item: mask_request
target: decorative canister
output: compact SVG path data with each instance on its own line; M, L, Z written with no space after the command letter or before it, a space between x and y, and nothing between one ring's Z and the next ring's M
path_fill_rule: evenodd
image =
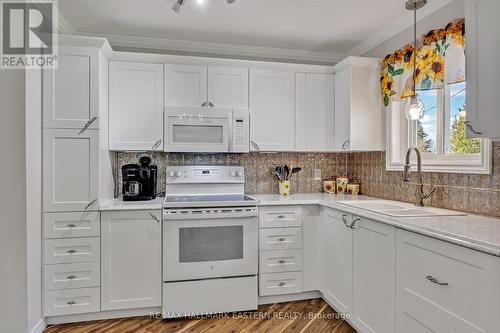
M347 189L348 179L349 181L348 177L337 177L336 180L336 193L339 194L345 194Z
M326 193L335 193L335 180L324 180L323 183L323 191Z
M279 181L279 194L284 196L288 196L290 193L290 181L288 180L281 180L283 181Z
M358 183L348 183L347 186L347 194L352 195L358 195L360 190L360 184Z

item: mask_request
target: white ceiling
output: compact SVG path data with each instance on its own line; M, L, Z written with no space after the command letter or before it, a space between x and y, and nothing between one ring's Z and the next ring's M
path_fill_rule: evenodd
M59 0L59 9L76 33L107 36L111 35L207 43L227 44L267 48L303 51L307 54L320 54L345 55L359 48L382 31L387 30L388 24L400 22L402 18L408 19L408 12L404 7L405 0L239 0L229 6L225 0L206 0L203 6L198 5L195 0L187 0L179 15L171 10L174 0ZM429 0L433 2L448 2L441 0ZM116 38L115 44L120 44ZM111 37L110 42L114 44Z

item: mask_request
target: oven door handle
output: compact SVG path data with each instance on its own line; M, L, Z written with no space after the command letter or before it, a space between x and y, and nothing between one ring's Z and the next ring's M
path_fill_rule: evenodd
M230 207L232 208L203 209L205 208L195 209L165 209L163 214L164 218L164 221L173 220L184 220L207 219L241 218L247 218L254 217L258 215L258 211L257 207Z

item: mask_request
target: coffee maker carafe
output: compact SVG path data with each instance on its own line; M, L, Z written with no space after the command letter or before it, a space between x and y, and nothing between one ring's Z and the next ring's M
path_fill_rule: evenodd
M124 201L142 201L151 200L156 198L157 176L157 166L151 164L151 158L147 156L143 156L139 158L139 164L129 164L122 166L122 178L123 182L122 191Z

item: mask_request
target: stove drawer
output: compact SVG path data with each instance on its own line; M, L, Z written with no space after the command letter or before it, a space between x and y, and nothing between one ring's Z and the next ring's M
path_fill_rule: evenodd
M263 296L287 294L302 293L302 272L288 272L284 273L277 273L259 274L259 295Z
M62 290L50 291L45 292L44 297L44 312L45 316L52 316L98 312L100 311L100 287L94 288L86 288Z
M279 272L300 271L302 270L302 250L288 250L266 251L261 251L260 256L259 273L275 273Z
M259 228L269 228L292 227L298 227L302 226L302 211L301 207L297 206L268 206L264 207L261 207L259 211Z
M302 228L271 228L269 229L261 229L259 232L259 242L260 250L274 250L297 249L302 249Z
M49 239L44 241L44 263L47 264L73 263L82 262L89 262L100 261L100 237L91 237L87 238L79 238L57 239Z
M66 264L44 265L44 280L45 290L54 290L67 289L91 287L96 287L100 286L100 262L92 262L90 263L80 263Z

